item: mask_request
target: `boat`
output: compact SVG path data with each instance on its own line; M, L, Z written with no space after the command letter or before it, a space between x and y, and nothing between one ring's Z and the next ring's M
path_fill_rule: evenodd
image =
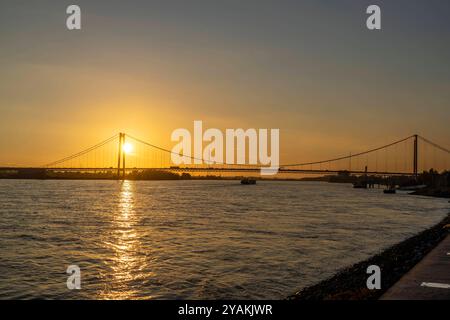
M362 189L367 189L367 183L364 181L357 181L359 182L355 182L353 185L353 188Z
M386 188L388 189L384 189L383 192L383 193L388 194L394 194L396 193L396 189L394 188Z
M246 185L251 185L256 184L256 180L251 178L244 178L241 180L241 184Z

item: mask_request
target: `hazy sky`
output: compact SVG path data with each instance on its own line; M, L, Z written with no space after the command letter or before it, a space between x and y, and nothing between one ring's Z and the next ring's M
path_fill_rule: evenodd
M175 128L192 128L193 120L203 120L205 127L230 128L281 128L281 162L316 160L359 151L417 133L449 147L450 141L450 0L406 0L384 1L347 0L335 1L302 0L290 1L238 0L210 1L92 1L34 1L0 0L0 165L39 165L78 151L120 131L124 131L156 144L171 148L170 135ZM66 30L66 6L77 3L82 9L82 31ZM382 31L366 30L366 7L376 3L382 8Z

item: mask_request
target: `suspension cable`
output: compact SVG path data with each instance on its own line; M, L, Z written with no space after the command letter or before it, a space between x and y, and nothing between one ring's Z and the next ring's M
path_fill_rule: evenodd
M99 143L84 150L66 157L53 162L47 164L42 167L47 167L56 165L73 159L77 157L81 156L89 152L106 144L118 138L118 134L115 134L115 135Z
M427 143L435 147L436 148L441 149L439 150L443 151L447 153L450 153L450 150L443 147L423 137L419 135L418 137Z
M190 156L183 154L178 154L172 151L152 144L137 138L126 134L128 137L136 141L156 149L172 154L183 157L188 158L192 160L196 160L209 163L221 165L232 165L244 167L254 167L259 168L259 166L258 165L246 164L231 164L223 162L218 162L213 160L209 160L192 156Z
M352 158L356 157L384 149L397 144L408 140L414 137L414 135L408 137L394 142L383 146L366 151L354 154L340 157L331 159L313 162L300 163L296 164L290 164L280 165L280 167L286 167L299 166L312 165L338 161L340 160Z

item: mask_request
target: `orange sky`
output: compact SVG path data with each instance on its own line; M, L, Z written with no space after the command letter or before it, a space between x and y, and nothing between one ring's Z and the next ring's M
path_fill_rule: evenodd
M175 128L192 128L193 120L202 120L205 127L228 128L279 128L281 137L281 162L310 161L360 151L417 133L448 146L450 135L449 119L450 83L448 23L440 22L445 8L436 6L415 26L404 23L411 14L419 14L421 7L407 2L387 5L386 28L378 33L364 30L364 1L357 5L347 1L340 7L308 1L280 6L275 2L231 2L214 6L201 0L187 7L180 2L152 4L137 0L133 5L114 3L106 7L99 2L79 1L83 15L83 29L78 32L66 31L64 22L66 2L43 1L38 8L34 3L17 4L11 1L1 13L0 94L0 165L40 165L78 151L121 131L134 135L152 143L171 148L170 135Z

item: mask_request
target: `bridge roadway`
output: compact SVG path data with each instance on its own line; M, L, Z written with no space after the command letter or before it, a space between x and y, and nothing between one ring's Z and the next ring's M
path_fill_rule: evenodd
M261 167L235 167L172 167L150 168L125 168L126 171L143 170L164 171L187 172L256 172L260 173ZM397 176L401 175L405 176L410 175L414 175L413 173L399 172L357 171L359 170L337 170L303 169L298 169L280 168L277 173L306 174L334 174L342 172L346 172L350 174L363 175L363 174L389 176ZM62 171L117 171L117 168L110 167L106 168L55 168L11 167L0 167L0 171L40 170L55 171L55 172Z

